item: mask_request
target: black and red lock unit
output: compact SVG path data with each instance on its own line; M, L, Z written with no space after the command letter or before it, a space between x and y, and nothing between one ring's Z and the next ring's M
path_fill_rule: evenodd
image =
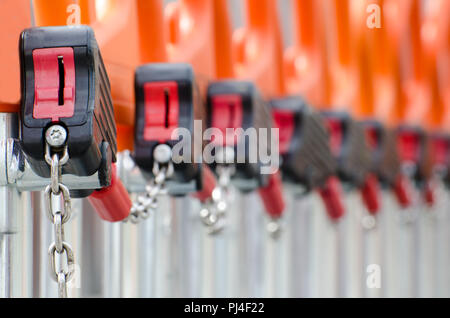
M424 201L431 206L434 202L434 191L432 182L437 166L445 167L448 159L448 142L444 135L434 134L427 134L424 130L419 127L403 125L397 128L396 134L397 138L397 145L403 172L415 185L418 190L423 196ZM445 180L444 174L443 179Z
M401 161L402 171L416 187L421 196L423 201L429 205L433 205L435 200L435 187L434 180L437 176L447 185L449 181L448 170L449 165L450 145L450 141L447 135L439 133L427 133L420 127L409 125L404 125L397 128L396 132L397 142L397 146Z
M229 163L234 166L233 182L240 191L245 192L257 190L262 200L267 213L275 220L282 215L285 205L282 193L281 177L277 168L270 172L270 167L266 166L266 172L263 172L264 164L259 156L253 154L271 154L271 139L272 118L268 104L262 99L255 85L251 82L230 80L210 83L208 87L207 98L207 125L218 130L223 138L218 139L213 135L212 142L219 148L231 150L232 157ZM222 162L212 162L213 169ZM266 135L260 135L261 129L265 129Z
M135 135L134 160L147 179L154 177L153 172L155 161L153 154L155 149L158 145L165 144L171 148L180 143L186 143L188 153L181 153L187 159L173 164L173 173L166 183L169 194L176 196L192 193L202 201L210 198L215 185L215 177L208 167L201 163L203 146L202 137L194 135L203 131L201 127L198 133L194 129L195 119L200 126L204 121L205 111L203 102L201 98L192 67L188 64L182 63L153 63L137 67L135 74L135 95L136 99L135 118ZM189 132L189 136L176 136L176 129L184 129Z
M426 156L428 139L426 133L419 127L408 126L401 126L396 130L397 142L397 147L401 164L403 165L404 172L409 176L411 180L415 182L418 187L422 187L425 177Z
M127 193L119 180L111 180L115 176L113 164L116 160L116 128L114 120L114 112L110 92L110 85L93 30L86 26L60 26L58 27L43 27L27 29L22 32L20 41L21 89L22 90L21 111L21 146L34 172L41 177L50 178L50 168L44 158L46 147L45 132L51 126L57 124L65 128L67 136L64 146L68 149L69 159L62 167L62 174L69 174L79 177L98 175L98 188L70 191L73 197L97 196L97 211L102 218L112 221L122 220L128 215L131 204ZM114 199L116 209L111 209L101 202ZM106 191L110 194L106 197L99 192Z
M356 187L360 189L363 202L369 213L376 214L380 208L380 195L378 179L372 171L372 155L367 143L363 126L351 118L347 112L323 112L322 114L330 134L330 149L337 162L337 173L341 181Z
M425 171L426 175L430 177L434 174L441 178L448 185L450 175L449 171L450 165L450 135L443 133L433 133L428 135L427 152L427 162Z
M450 185L450 138L449 134L438 132L428 134L426 154L425 175L427 180L428 180L425 188L424 197L426 203L431 205L435 202L434 193L435 183L436 179L448 188Z
M300 185L304 188L305 192L317 189L323 199L328 215L335 220L344 214L344 207L341 194L339 180L335 177L337 165L334 158L331 154L329 146L329 136L320 114L316 112L306 103L304 99L298 96L289 96L291 97L272 99L270 102L272 109L272 113L274 124L279 130L279 144L281 159L281 169L283 173L283 179L294 184Z
M411 191L409 181L401 170L401 159L398 151L397 142L397 137L396 132L383 126L379 121L373 120L367 120L362 122L364 128L367 144L371 152L371 172L377 176L382 186L392 189L399 205L404 208L408 207L411 203Z

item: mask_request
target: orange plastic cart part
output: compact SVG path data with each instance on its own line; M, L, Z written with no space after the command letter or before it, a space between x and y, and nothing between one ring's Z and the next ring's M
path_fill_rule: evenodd
M20 73L18 49L18 41L22 30L31 26L31 15L29 1L3 0L0 3L0 20L2 23L2 28L0 28L0 39L2 40L0 52L0 112L18 112L20 100Z
M446 120L450 111L446 109L449 105L447 100L447 106L446 108L445 81L449 80L448 47L448 40L450 24L449 22L450 16L450 2L446 0L437 0L427 4L429 9L425 10L424 19L421 24L420 32L421 32L422 64L424 71L424 78L428 81L430 89L431 99L427 113L426 122L426 126L429 130L437 132L450 132L450 128L449 121Z
M450 9L450 1L441 0L444 6L444 9L438 11L442 13L442 16L439 20L438 35L436 43L439 45L438 66L440 75L438 79L439 89L444 100L444 112L443 119L441 122L441 129L447 131L450 129L450 19L449 15Z
M78 0L33 0L34 15L36 26L56 26L67 25L70 18L71 14L76 12L72 11L71 5L78 5Z
M234 77L234 72L232 54L232 28L229 10L227 3L227 0L213 0L214 14L214 33L215 55L215 62L217 79L225 79Z
M234 75L231 44L232 30L227 0L179 0L181 1L169 3L165 9L165 26L168 31L166 37L169 59L172 62L186 62L191 63L203 87L207 80L230 78Z
M331 100L332 108L338 110L346 110L350 112L352 103L356 92L355 72L354 63L354 47L352 47L350 28L350 4L349 0L332 0L327 10L324 2L322 8L324 11L326 21L334 21L334 25L328 29L326 38L329 49L329 68L331 79Z
M233 57L236 77L240 79L253 80L265 97L274 97L282 95L286 92L284 84L282 58L283 51L282 46L282 41L278 18L277 8L275 0L246 0L246 24L244 28L236 30L233 35Z
M421 15L427 11L421 8L422 1L415 0L406 0L397 2L393 0L384 0L387 13L385 19L387 27L393 27L388 33L388 39L392 43L400 43L394 48L398 50L396 58L398 63L402 60L402 66L400 74L399 97L394 114L395 124L399 125L404 124L411 126L425 126L431 129L437 129L445 116L445 108L440 94L436 67L439 43L446 42L433 40L431 44L429 31L422 23ZM436 1L427 5L441 5L444 11L447 4ZM446 21L441 16L438 21Z
M405 95L405 108L404 117L402 123L409 126L420 126L424 124L431 100L431 92L425 74L425 67L423 66L422 45L420 37L420 5L418 0L410 0L410 13L408 22L409 26L408 30L404 33L403 46L401 52L403 54L402 59L404 61L402 71L402 89Z
M164 44L165 35L165 31L163 27L164 23L163 12L163 3L159 0L155 1L141 0L137 0L138 31L139 41L140 61L141 63L160 62L165 61L167 57L166 48Z
M368 72L372 82L373 88L373 109L374 117L378 119L386 125L391 127L396 126L401 122L405 110L404 106L403 95L401 88L399 45L400 34L404 31L402 23L406 23L407 9L399 1L395 2L388 0L379 0L373 3L379 5L381 12L381 28L366 29L366 41L369 64Z
M296 34L294 45L285 52L285 64L287 88L289 93L296 93L296 89L305 96L319 109L349 110L353 101L355 92L355 85L352 42L351 41L349 5L349 0L335 0L331 1L323 0L295 0L294 5L294 23ZM324 21L330 21L331 25L325 25Z
M320 16L321 4L316 0L292 0L292 5L294 32L294 44L286 50L284 56L284 73L287 93L295 95L299 93L315 106L320 109L324 109L329 108L331 104L329 95L330 89L330 80L326 64L327 49L324 41L320 39L324 36L324 29L323 20Z
M349 0L333 0L334 3L331 6L334 10L333 14L335 19L336 33L333 34L336 38L336 42L335 53L334 57L338 62L341 65L349 67L351 63L352 56L351 51L350 17L349 11L350 9L350 5Z
M180 1L168 3L164 11L165 26L167 30L166 40L167 46L168 58L170 62L186 62L191 64L196 74L201 93L205 93L208 80L216 77L214 43L214 33L213 20L214 16L213 1L207 0L178 0Z
M349 32L351 36L349 45L354 51L353 59L350 64L353 69L356 87L351 106L351 111L355 118L362 119L378 119L375 111L373 79L371 72L372 70L372 60L370 57L369 38L371 29L366 26L367 20L366 8L373 2L366 0L350 1L350 11L349 22L350 28Z

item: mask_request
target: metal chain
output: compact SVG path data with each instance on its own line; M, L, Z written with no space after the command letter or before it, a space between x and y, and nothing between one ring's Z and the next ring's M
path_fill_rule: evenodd
M165 191L165 181L173 175L174 171L173 164L171 160L172 152L171 148L165 144L160 144L155 148L153 153L154 163L152 170L154 177L146 186L146 192L144 195L138 196L136 200L131 207L129 216L123 221L125 222L130 221L131 223L136 224L143 220L147 219L157 208L157 197Z
M165 182L170 175L172 169L165 167L160 169L158 168L154 178L146 185L146 192L144 195L138 196L136 200L133 204L131 208L130 213L127 219L125 219L125 222L129 221L134 224L136 224L143 220L147 219L157 208L157 198L163 191L165 187Z
M64 147L62 152L63 154L61 159L58 153L51 154L51 146L46 142L45 161L50 165L51 171L51 183L46 188L44 192L46 205L47 215L54 227L54 241L50 246L48 251L51 273L51 277L58 283L58 296L61 298L67 298L67 283L72 279L75 268L75 262L73 250L69 244L65 242L64 231L64 224L69 221L71 214L71 201L69 189L61 183L61 167L69 160L67 146ZM60 208L63 201L64 209ZM65 255L65 262L62 261ZM54 204L56 202L59 204Z
M226 223L226 213L228 206L228 197L230 181L232 174L234 173L233 166L223 165L225 166L218 166L217 171L219 176L218 185L213 191L211 200L207 202L200 212L200 217L204 225L208 226L208 233L212 235L212 234L216 234L222 231Z

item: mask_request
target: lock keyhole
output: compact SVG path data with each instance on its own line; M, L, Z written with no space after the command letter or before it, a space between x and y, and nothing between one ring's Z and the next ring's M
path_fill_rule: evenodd
M167 88L165 89L164 90L165 111L165 128L168 128L169 126L169 92Z
M230 103L229 106L229 118L228 127L231 128L236 128L235 125L235 120L234 122L235 116L235 107L233 103Z
M64 105L64 98L65 78L65 73L63 56L59 56L57 57L58 61L59 81L58 98L58 105Z

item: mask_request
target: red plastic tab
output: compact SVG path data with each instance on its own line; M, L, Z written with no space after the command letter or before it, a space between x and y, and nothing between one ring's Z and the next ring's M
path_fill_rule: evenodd
M332 118L326 118L325 122L328 128L329 133L330 137L329 142L331 151L334 156L338 156L341 150L341 148L343 141L343 129L341 120Z
M378 213L380 208L380 190L379 183L377 177L373 174L368 174L366 178L363 186L361 189L363 201L367 209L370 214L374 215Z
M326 183L323 187L319 189L319 193L325 205L327 213L331 219L336 220L340 218L345 214L345 210L344 205L342 199L342 190L340 182L338 178L334 176L328 178Z
M216 186L216 180L215 176L208 166L204 165L203 164L202 171L202 189L199 191L194 193L193 196L194 197L198 199L202 202L204 202L212 197L212 193L214 189Z
M169 81L165 82L149 82L144 84L145 117L144 140L149 141L158 141L163 143L171 139L172 132L178 127L179 107L178 84L174 81Z
M432 137L431 142L431 149L430 154L432 162L435 165L447 165L449 162L450 148L450 144L448 139L443 137L441 137L435 136L437 137Z
M272 114L275 128L279 128L279 150L281 155L282 155L288 152L295 127L294 122L294 115L292 111L284 110L274 109Z
M282 192L282 183L280 174L278 172L270 175L268 184L264 187L258 189L259 194L262 200L267 213L273 218L280 218L285 208L285 203Z
M376 127L365 127L365 136L366 142L368 146L371 150L375 150L377 149L379 145L379 141L378 134Z
M242 101L242 97L239 95L217 95L212 98L212 105L213 109L212 114L212 127L216 128L220 130L223 136L225 136L223 143L224 146L233 146L237 143L238 137L235 133L234 129L242 127L243 118ZM227 128L233 128L233 131L229 131L227 134ZM214 135L212 141L216 141Z
M424 193L424 199L428 206L433 206L435 202L435 186L432 181L428 181L425 186Z
M411 196L412 196L412 192L411 185L409 179L402 175L399 175L396 180L394 186L394 193L397 199L397 200L401 207L406 208L410 206L412 201Z
M61 118L69 118L73 116L75 104L75 87L76 80L73 48L69 47L63 47L59 48L53 48L35 49L33 53L35 94L35 98L33 110L33 117L37 119L50 118L53 122L57 121ZM60 70L65 72L60 75Z
M402 161L409 161L418 162L420 158L419 159L420 153L420 136L417 132L411 131L403 131L399 133L397 141L399 156Z
M89 201L101 218L106 221L115 222L123 220L129 215L132 204L127 191L124 186L118 178L115 165L113 163L112 168L111 185L102 189L94 191L88 198Z

